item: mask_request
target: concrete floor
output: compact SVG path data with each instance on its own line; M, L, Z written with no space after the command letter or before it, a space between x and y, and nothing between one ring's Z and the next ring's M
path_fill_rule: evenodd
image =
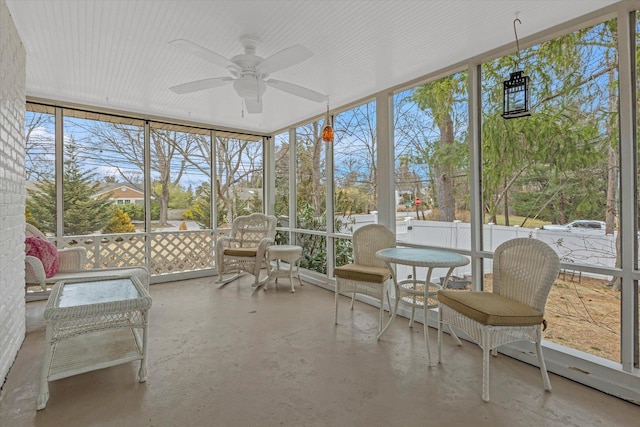
M51 382L49 403L43 411L35 411L44 344L43 301L28 303L28 334L0 394L0 426L358 426L638 426L640 407L551 374L552 393L544 392L539 369L501 355L491 360L491 403L481 401L481 349L469 342L458 348L447 335L441 365L428 368L421 324L409 329L407 319L398 318L380 341L376 341L377 309L358 302L354 311L348 310L348 298L342 298L338 326L333 326L333 293L311 285L299 286L295 294L289 293L285 278L278 289L252 292L249 276L218 289L212 278L153 285L147 383L136 382L138 361ZM436 330L429 330L435 351Z

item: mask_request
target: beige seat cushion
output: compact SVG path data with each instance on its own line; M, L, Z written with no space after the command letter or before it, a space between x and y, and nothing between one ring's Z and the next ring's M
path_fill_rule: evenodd
M503 326L524 326L541 324L543 320L543 314L527 305L510 299L500 295L488 292L474 292L446 290L441 290L437 293L439 302L472 319L484 325Z
M244 257L255 257L257 253L257 248L228 248L224 250L224 254L229 256Z
M355 264L348 264L334 268L334 275L340 278L359 281L379 283L383 283L391 277L390 271L384 267L378 267Z

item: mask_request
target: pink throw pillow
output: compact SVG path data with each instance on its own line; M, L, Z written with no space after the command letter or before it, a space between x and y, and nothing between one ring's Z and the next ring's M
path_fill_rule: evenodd
M26 255L34 256L41 260L43 265L46 277L49 278L55 275L58 270L58 254L55 245L39 237L27 237L25 241L25 247Z

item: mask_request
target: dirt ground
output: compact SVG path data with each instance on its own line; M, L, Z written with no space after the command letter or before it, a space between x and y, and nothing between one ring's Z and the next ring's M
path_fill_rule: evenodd
M546 305L545 318L548 324L547 328L543 333L543 339L620 363L620 292L611 290L606 284L606 280L580 276L577 271L573 276L568 270L565 274L561 273L551 289ZM489 290L491 285L491 275L487 274L485 282Z

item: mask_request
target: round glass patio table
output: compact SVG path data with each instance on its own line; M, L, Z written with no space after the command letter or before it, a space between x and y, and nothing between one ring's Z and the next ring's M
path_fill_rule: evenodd
M428 336L428 326L427 319L429 309L437 307L437 292L446 286L449 278L454 269L469 264L469 259L458 254L442 250L432 249L410 248L388 248L379 250L375 255L384 261L392 272L395 290L395 303L391 318L380 332L378 338L386 331L396 316L399 302L411 307L410 327L412 326L416 308L423 309L423 315L424 337L426 341L428 360L431 366L431 359L430 342ZM444 268L448 269L444 280L441 285L431 282L432 273L435 268ZM412 276L408 279L398 280L398 265L412 266ZM418 267L427 268L426 278L422 280L418 279L416 272Z

